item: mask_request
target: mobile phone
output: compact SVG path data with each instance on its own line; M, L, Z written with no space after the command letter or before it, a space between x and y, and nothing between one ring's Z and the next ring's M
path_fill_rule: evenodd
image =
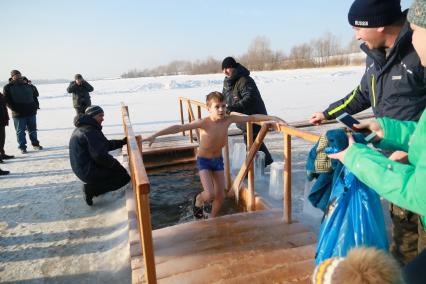
M343 124L352 130L352 131L362 133L366 141L369 142L376 136L376 133L368 129L359 129L354 127L353 125L355 124L359 124L360 122L353 117L347 113L342 113L341 115L336 118L336 120Z

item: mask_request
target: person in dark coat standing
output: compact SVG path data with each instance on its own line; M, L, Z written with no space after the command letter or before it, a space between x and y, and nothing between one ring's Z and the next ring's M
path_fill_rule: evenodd
M236 62L234 58L230 57L226 57L222 63L222 70L225 75L225 78L223 84L223 94L225 95L227 102L227 110L230 112L239 112L247 115L258 114L262 114L267 115L266 108L255 82L250 76L250 71L241 64ZM265 144L262 143L259 150L265 153L265 167L273 162L272 157ZM243 131L244 141L247 145L246 128L245 124L237 124L237 127ZM253 124L253 138L255 140L260 130L260 125Z
M112 156L107 152L120 148L127 143L127 138L119 140L108 140L104 135L102 131L102 125L104 113L101 107L97 106L89 106L86 110L84 115L76 117L75 124L76 128L73 132L69 142L69 153L71 166L73 171L80 180L84 182L83 189L86 203L90 206L93 205L93 197L98 196L107 192L116 190L124 186L130 181L130 177L124 167Z
M95 89L85 80L84 80L81 74L76 74L75 76L75 80L70 82L70 83L67 89L67 92L73 94L73 105L76 111L77 115L82 115L89 106L91 106L91 99L89 93L93 91Z
M9 118L8 111L6 105L6 101L3 94L0 91L0 162L1 164L3 159L4 160L15 158L14 157L13 155L8 155L6 154L4 149L5 141L6 136L5 127L9 125Z
M42 150L43 148L40 144L37 137L37 125L36 120L37 108L37 104L34 99L35 95L32 87L23 81L21 74L18 70L11 70L11 79L9 83L5 85L3 91L7 106L12 110L12 117L13 119L17 137L18 147L23 154L27 153L27 143L25 135L25 131L28 131L32 146L36 150Z
M3 95L0 91L0 163L3 163L3 159L9 159L14 157L12 156L6 155L4 150L5 140L5 128L8 124L9 118L5 100ZM5 171L1 169L0 170L0 175L5 175L9 174L9 171Z

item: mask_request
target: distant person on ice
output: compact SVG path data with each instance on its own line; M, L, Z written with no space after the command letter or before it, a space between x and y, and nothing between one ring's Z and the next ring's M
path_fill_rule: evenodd
M250 76L250 71L239 63L237 63L233 57L225 57L222 63L222 70L225 76L223 84L223 94L226 98L227 108L229 112L239 112L247 115L256 114L262 114L267 115L266 108L255 82ZM262 143L259 150L265 153L265 166L270 165L273 161L272 157L264 143ZM243 132L244 141L247 145L246 128L245 124L236 124ZM261 128L257 125L253 125L253 138L255 140Z
M124 186L130 181L130 177L124 167L107 152L120 148L127 143L127 139L115 140L108 140L104 135L102 131L102 126L104 112L100 106L91 106L86 109L85 114L76 118L75 124L76 128L72 134L69 144L70 158L71 168L78 178L84 182L83 189L86 203L90 206L93 205L93 197L98 196L107 192L116 190Z
M37 128L36 117L38 105L34 98L35 98L34 88L23 80L21 74L18 70L11 70L11 77L8 84L4 86L4 95L7 105L12 111L12 115L17 137L18 147L23 154L27 153L27 145L25 131L28 131L29 137L32 145L35 150L42 150L43 148L40 144L37 137Z
M201 119L182 125L174 125L161 130L146 138L142 141L149 141L149 146L154 142L156 137L164 135L177 133L192 129L199 129L200 133L200 138L197 161L197 167L199 171L200 179L204 189L201 193L194 196L193 203L193 213L195 218L199 219L204 218L203 206L204 202L213 201L211 217L216 217L218 214L224 199L225 181L224 170L224 166L222 154L222 149L227 141L228 131L229 124L235 123L256 122L269 120L273 120L279 123L286 123L278 117L259 114L246 116L232 115L227 115L225 97L221 92L211 92L206 98L206 103L210 114L208 117Z
M73 105L76 111L77 115L83 115L86 109L90 106L91 106L91 101L89 93L93 91L94 89L88 82L84 80L81 74L76 74L75 76L75 80L70 82L70 83L67 89L67 92L73 94Z

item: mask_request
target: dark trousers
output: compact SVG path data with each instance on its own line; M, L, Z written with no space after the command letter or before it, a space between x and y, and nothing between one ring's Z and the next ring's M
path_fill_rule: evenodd
M394 257L399 261L401 265L405 265L415 258L419 253L426 249L426 233L420 220L419 215L397 206L391 203L390 210L391 218L393 222L392 231L392 236L393 238L390 250Z
M262 143L259 149L260 152L261 150L264 154L265 152L265 166L266 166L270 165L273 161L272 157L268 149L264 143ZM253 125L253 141L255 140L260 130L261 129L256 129L255 125L254 127ZM247 146L247 133L245 129L242 129L243 132L244 142Z
M5 130L5 126L0 126L0 155L4 155L5 153L4 147L5 143L5 139L6 135Z
M18 147L20 149L25 149L27 148L26 144L27 144L25 131L28 131L29 136L32 145L37 146L39 145L39 142L37 138L37 132L36 115L31 115L33 116L19 117L14 117L13 119L17 137Z
M108 173L108 177L98 181L85 184L84 186L86 194L90 196L98 196L105 193L116 190L124 186L130 181L130 177L124 167L118 167L112 171L112 170Z
M426 249L425 248L419 255L406 265L403 269L403 277L407 284L422 284L426 283Z
M91 100L89 100L91 99L87 100L83 102L82 102L78 105L74 105L74 106L77 116L82 115L84 114L86 109L91 106Z

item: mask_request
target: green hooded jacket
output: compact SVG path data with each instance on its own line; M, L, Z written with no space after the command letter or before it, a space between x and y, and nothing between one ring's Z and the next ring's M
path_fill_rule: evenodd
M390 150L400 150L408 152L408 156L409 164L402 164L398 162L390 160L382 154L362 144L353 144L348 150L344 158L344 164L356 177L392 203L421 215L423 225L426 229L426 111L424 111L418 123L410 121L403 121L387 118L379 118L378 121L384 131L384 138L376 146L383 149Z

